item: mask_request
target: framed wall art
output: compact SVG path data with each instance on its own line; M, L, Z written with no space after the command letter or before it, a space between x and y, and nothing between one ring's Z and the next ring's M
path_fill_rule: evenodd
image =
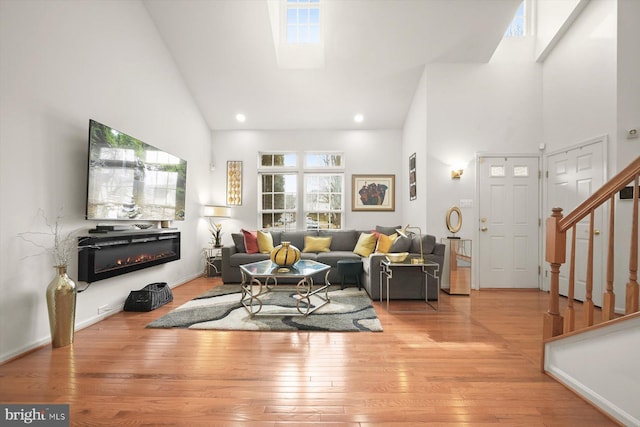
M395 175L352 175L352 211L395 211Z
M409 190L410 200L414 200L417 198L416 177L416 153L413 153L409 158Z
M238 206L242 205L242 161L227 161L227 205L232 206Z

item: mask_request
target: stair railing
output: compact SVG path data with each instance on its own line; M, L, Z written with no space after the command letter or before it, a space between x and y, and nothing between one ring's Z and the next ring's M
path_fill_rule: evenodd
M629 268L629 276L625 291L625 316L639 311L639 286L637 281L638 261L638 212L640 169L640 157L638 157L565 217L561 208L552 208L552 214L546 221L546 247L545 258L551 269L549 308L544 317L543 338L545 339L575 331L575 310L574 306L576 225L589 215L589 238L587 252L586 292L584 304L584 326L592 326L594 321L593 284L594 220L595 210L608 201L610 206L609 223L609 239L607 251L606 276L606 288L603 295L602 317L604 321L613 319L615 315L614 266L615 196L629 184L633 184L633 203L631 225ZM566 262L566 234L570 229L572 234L569 267L568 303L564 318L560 313L559 278L561 265Z

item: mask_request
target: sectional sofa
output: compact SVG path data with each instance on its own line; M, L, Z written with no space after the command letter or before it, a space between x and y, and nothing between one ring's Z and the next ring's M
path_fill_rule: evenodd
M302 251L305 246L305 236L320 237L331 237L329 252L302 252L302 259L312 259L331 266L328 278L329 283L340 283L341 279L337 269L337 261L347 259L360 260L364 263L361 283L371 298L375 300L380 299L380 262L385 259L384 253L374 253L368 256L360 256L354 252L361 234L374 231L387 235L392 235L397 227L386 227L378 226L373 230L335 230L279 231L270 232L274 247L284 241L288 241ZM269 259L269 253L247 253L244 243L244 235L240 233L232 233L234 245L222 247L222 279L224 283L241 283L242 279L240 265ZM390 292L390 299L425 299L424 275L418 267L395 270ZM424 259L438 263L440 273L443 269L445 245L437 242L433 235L422 235ZM410 252L409 258L420 256L420 244L418 234L408 237L398 237L388 252ZM437 279L429 277L429 293L428 298L432 300L437 298L436 288L431 283ZM315 283L324 283L324 274L313 277Z

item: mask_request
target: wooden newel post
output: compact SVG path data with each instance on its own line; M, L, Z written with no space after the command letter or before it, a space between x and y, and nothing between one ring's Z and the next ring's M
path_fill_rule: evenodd
M543 334L543 338L546 339L563 334L563 318L560 314L559 305L559 275L561 265L566 262L566 232L560 231L559 222L563 217L562 212L562 208L553 208L551 217L547 218L546 223L546 245L545 260L550 263L551 270L549 307L547 312L544 316Z

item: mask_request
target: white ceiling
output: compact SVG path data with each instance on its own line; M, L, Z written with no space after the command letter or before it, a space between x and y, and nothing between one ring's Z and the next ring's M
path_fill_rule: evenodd
M305 129L402 128L425 64L443 62L488 62L497 47L521 0L321 0L325 39L325 66L320 69L283 69L278 67L266 0L145 0L144 3L174 59L211 129ZM240 111L248 117L244 124L236 123L235 116ZM366 117L362 124L355 124L352 117L360 112Z

